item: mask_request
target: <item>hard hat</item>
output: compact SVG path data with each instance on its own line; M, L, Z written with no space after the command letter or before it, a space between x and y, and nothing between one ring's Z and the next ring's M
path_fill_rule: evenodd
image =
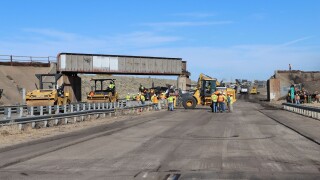
M230 96L233 96L231 93Z
M110 83L111 84L113 84L112 80Z
M216 91L215 94L218 95L219 93L219 91Z
M155 94L152 96L156 96L156 94Z

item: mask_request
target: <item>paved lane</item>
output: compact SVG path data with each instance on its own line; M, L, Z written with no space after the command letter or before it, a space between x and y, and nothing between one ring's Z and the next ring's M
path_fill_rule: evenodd
M134 126L70 146L0 169L0 179L99 179L165 179L169 177L183 179L245 179L249 178L280 179L288 178L315 179L320 178L320 146L278 123L258 111L264 109L259 104L239 101L235 105L235 113L226 113L212 114L209 109L186 110L180 109L173 112L160 112L140 117L149 120Z

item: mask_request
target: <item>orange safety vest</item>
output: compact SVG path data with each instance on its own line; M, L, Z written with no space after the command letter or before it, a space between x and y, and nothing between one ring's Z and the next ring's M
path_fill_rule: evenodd
M219 95L218 98L218 100L216 101L220 102L224 102L224 96L223 95Z
M158 103L158 98L156 96L152 96L152 102L154 103Z

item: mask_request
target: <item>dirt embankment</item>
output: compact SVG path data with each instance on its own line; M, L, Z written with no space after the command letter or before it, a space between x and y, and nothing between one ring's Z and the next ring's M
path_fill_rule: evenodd
M1 97L0 101L0 105L17 105L22 103L22 89L25 88L27 92L36 89L36 83L39 88L38 80L34 74L44 74L51 73L55 72L55 67L42 67L20 66L10 66L0 65L0 89L3 89L2 99ZM92 78L112 78L116 79L116 85L120 98L124 98L127 93L133 94L138 92L139 85L141 84L145 87L151 87L153 82L155 86L165 86L168 84L172 85L176 85L178 81L171 79L165 79L165 76L163 79L149 78L142 78L130 76L121 76L99 75L94 76L92 75L79 75L82 79L82 101L86 100L87 93L89 93L93 84L90 80Z
M116 82L116 88L120 96L120 98L125 98L126 94L128 93L133 94L137 94L140 84L147 88L153 87L152 86L152 82L156 88L156 86L165 86L168 84L172 85L177 86L177 80L169 79L165 79L165 76L163 79L151 78L144 78L129 76L116 76L100 75L96 76L88 75L80 75L80 76L82 80L82 100L84 101L86 98L88 93L90 92L91 88L94 84L93 82L90 82L90 79L95 78L109 78L116 79L115 84ZM107 83L103 86L108 85Z
M3 92L2 97L0 101L0 105L14 105L22 103L22 89L25 88L27 92L28 91L34 90L36 88L35 84L39 85L38 84L38 80L35 76L35 74L40 74L49 72L51 68L49 67L42 67L20 66L7 66L1 65L0 68L0 89L3 89Z

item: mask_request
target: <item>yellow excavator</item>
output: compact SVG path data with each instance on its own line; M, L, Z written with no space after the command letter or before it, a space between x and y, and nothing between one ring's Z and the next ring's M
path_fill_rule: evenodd
M115 85L115 79L92 79L90 80L94 82L94 85L92 91L89 92L87 96L87 102L117 102L119 98L118 95L118 93L116 91L116 87L110 88L111 87L104 88L104 84L108 83ZM107 83L104 83L105 82Z
M64 92L64 87L63 83L62 85L58 87L57 82L62 75L60 74L36 74L36 76L39 80L39 85L40 87L30 92L27 92L26 97L26 102L27 106L48 106L59 105L70 104L71 102L69 95L70 96L69 92Z
M235 90L231 88L221 87L221 83L216 79L204 74L200 74L198 80L196 89L194 93L192 94L183 94L182 97L182 104L185 109L194 109L197 105L210 106L212 103L211 95L217 91L220 91L225 94L229 93L233 95L233 102L237 101L236 100L236 94Z

